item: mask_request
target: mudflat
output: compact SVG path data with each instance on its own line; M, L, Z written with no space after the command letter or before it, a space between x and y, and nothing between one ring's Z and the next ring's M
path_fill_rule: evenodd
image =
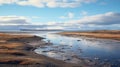
M80 65L73 64L64 62L60 60L53 59L45 56L36 54L34 51L35 48L39 46L44 46L49 44L46 44L42 39L44 38L32 35L17 35L2 33L0 33L0 67L72 67L77 66L79 67Z
M77 37L84 36L89 37L100 38L109 39L120 40L120 30L101 30L97 31L76 31L62 32L57 34L68 36L72 36Z

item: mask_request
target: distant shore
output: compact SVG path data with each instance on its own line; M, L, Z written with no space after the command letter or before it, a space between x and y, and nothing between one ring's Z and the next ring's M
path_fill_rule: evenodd
M44 38L32 35L15 35L8 33L10 34L0 33L0 67L30 67L28 66L33 67L39 67L37 66L42 67L69 67L78 66L75 64L67 63L60 60L53 59L45 56L36 54L34 51L35 48L39 46L44 46L49 44L45 44L47 43L41 40Z
M120 41L120 30L102 30L98 31L81 31L83 32L79 31L74 31L64 32L58 33L58 34L66 36L70 36L79 37L83 36L97 38L109 39L118 40Z

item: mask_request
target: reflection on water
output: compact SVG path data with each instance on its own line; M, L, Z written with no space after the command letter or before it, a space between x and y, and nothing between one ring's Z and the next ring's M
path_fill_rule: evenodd
M52 45L43 47L39 47L39 48L35 50L36 53L41 54L54 58L66 61L67 62L76 63L80 63L81 59L83 58L96 59L100 59L100 61L102 61L109 60L111 63L120 64L120 52L119 54L120 48L120 41L111 40L105 39L97 39L93 38L81 37L77 38L71 37L62 36L54 34L45 34L41 35L38 35L46 38L45 41L51 40L50 41L54 44Z

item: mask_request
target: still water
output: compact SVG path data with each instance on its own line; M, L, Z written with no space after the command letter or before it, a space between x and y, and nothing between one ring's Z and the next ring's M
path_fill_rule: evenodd
M100 61L101 62L106 61L112 63L110 64L114 64L119 65L120 63L120 52L119 54L120 48L120 41L105 39L88 38L86 37L70 37L58 35L56 34L48 33L46 34L37 34L35 35L41 36L45 38L44 41L49 42L53 43L52 44L48 46L44 46L43 48L43 46L39 47L34 51L39 54L40 54L53 58L65 61L65 62L74 63L78 63L80 62L82 58L87 59L96 60L96 59Z

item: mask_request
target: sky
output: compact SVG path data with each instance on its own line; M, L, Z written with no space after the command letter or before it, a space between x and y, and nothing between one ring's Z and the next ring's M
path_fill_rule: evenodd
M101 30L108 29L120 29L120 7L119 9L120 4L120 0L0 0L0 26L4 26L23 25L44 25L46 29L63 29L80 30L96 30L103 29Z

